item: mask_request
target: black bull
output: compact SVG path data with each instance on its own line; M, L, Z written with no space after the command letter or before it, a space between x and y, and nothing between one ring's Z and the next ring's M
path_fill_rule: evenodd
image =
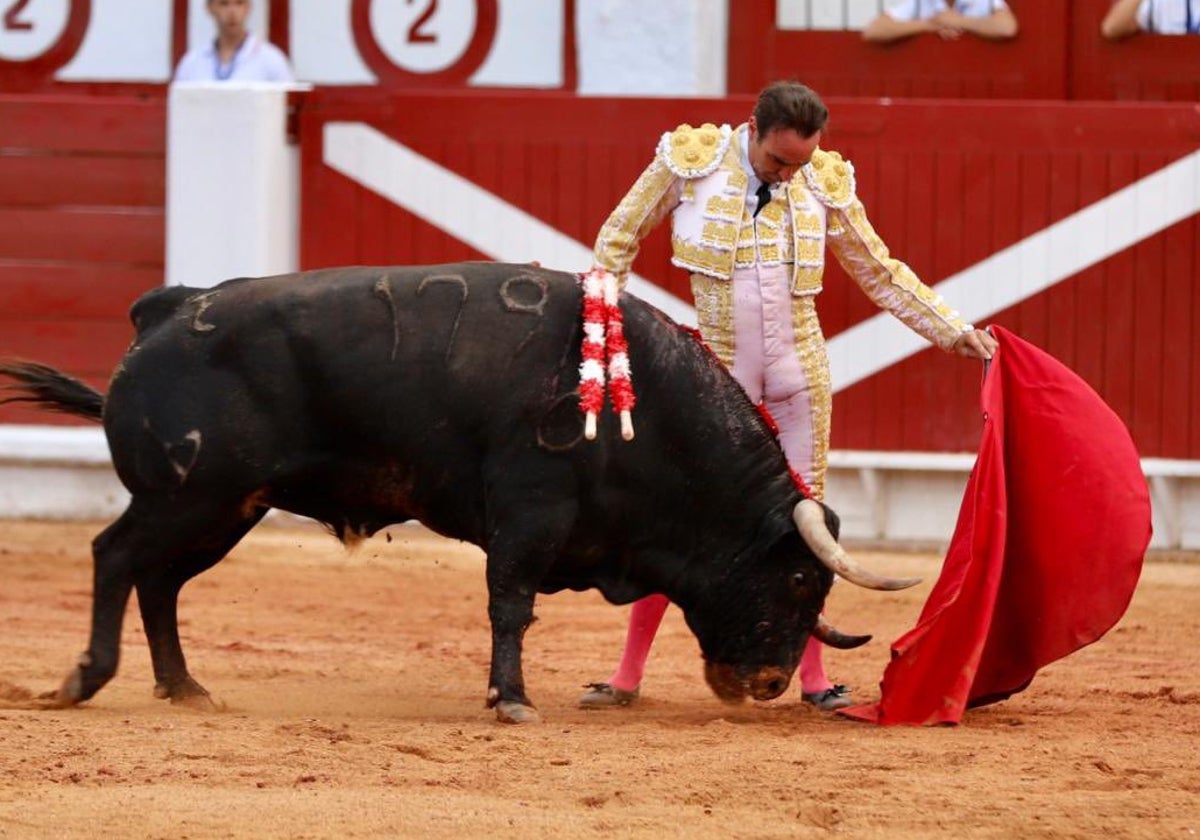
M504 721L537 719L524 685L520 652L537 593L595 588L615 604L662 592L680 607L702 650L708 683L723 700L770 699L785 691L810 633L843 648L870 638L844 636L818 619L834 573L877 589L912 584L881 578L855 566L832 540L837 518L816 503L802 500L772 431L728 372L691 334L634 296L621 297L638 399L635 440L623 441L612 413L602 414L597 440L585 441L578 397L582 296L576 277L531 266L476 263L427 267L349 268L227 282L210 290L174 287L146 293L131 309L137 337L114 373L107 397L52 369L26 362L3 363L15 400L102 420L116 471L132 497L127 510L95 539L93 616L89 646L57 693L65 706L91 698L117 671L122 616L135 587L160 697L205 705L212 701L187 670L178 634L176 601L183 583L217 563L273 507L320 520L346 542L410 519L485 550L492 651L487 701Z

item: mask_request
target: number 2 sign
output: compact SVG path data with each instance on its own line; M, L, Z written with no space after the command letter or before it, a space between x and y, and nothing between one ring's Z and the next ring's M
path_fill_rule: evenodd
M48 80L57 69L65 64L75 55L86 33L91 10L91 0L0 0L0 66L4 89L26 89Z
M486 58L494 40L497 27L497 0L352 0L351 21L355 41L364 60L382 83L400 87L427 86L447 87L464 85Z

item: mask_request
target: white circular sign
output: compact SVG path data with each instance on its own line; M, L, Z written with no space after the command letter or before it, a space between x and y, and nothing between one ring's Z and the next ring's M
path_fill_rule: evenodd
M72 0L0 0L0 60L13 61L24 61L36 58L47 52L62 38L70 16Z
M390 61L402 69L415 73L433 73L443 71L457 63L471 43L477 23L476 0L387 0L372 3L370 9L370 28L375 41Z

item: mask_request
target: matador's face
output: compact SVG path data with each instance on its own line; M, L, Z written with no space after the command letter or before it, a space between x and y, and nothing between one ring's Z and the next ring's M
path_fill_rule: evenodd
M753 115L748 122L750 140L748 154L751 166L759 179L768 184L783 183L789 181L801 167L808 163L820 142L822 132L818 131L808 138L802 137L795 129L780 127L773 128L765 136L759 133Z

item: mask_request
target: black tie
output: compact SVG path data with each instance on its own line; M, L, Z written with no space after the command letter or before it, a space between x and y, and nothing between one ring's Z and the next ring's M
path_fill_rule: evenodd
M757 200L757 205L753 214L756 217L761 210L771 199L769 185L764 182L759 187L756 192Z

